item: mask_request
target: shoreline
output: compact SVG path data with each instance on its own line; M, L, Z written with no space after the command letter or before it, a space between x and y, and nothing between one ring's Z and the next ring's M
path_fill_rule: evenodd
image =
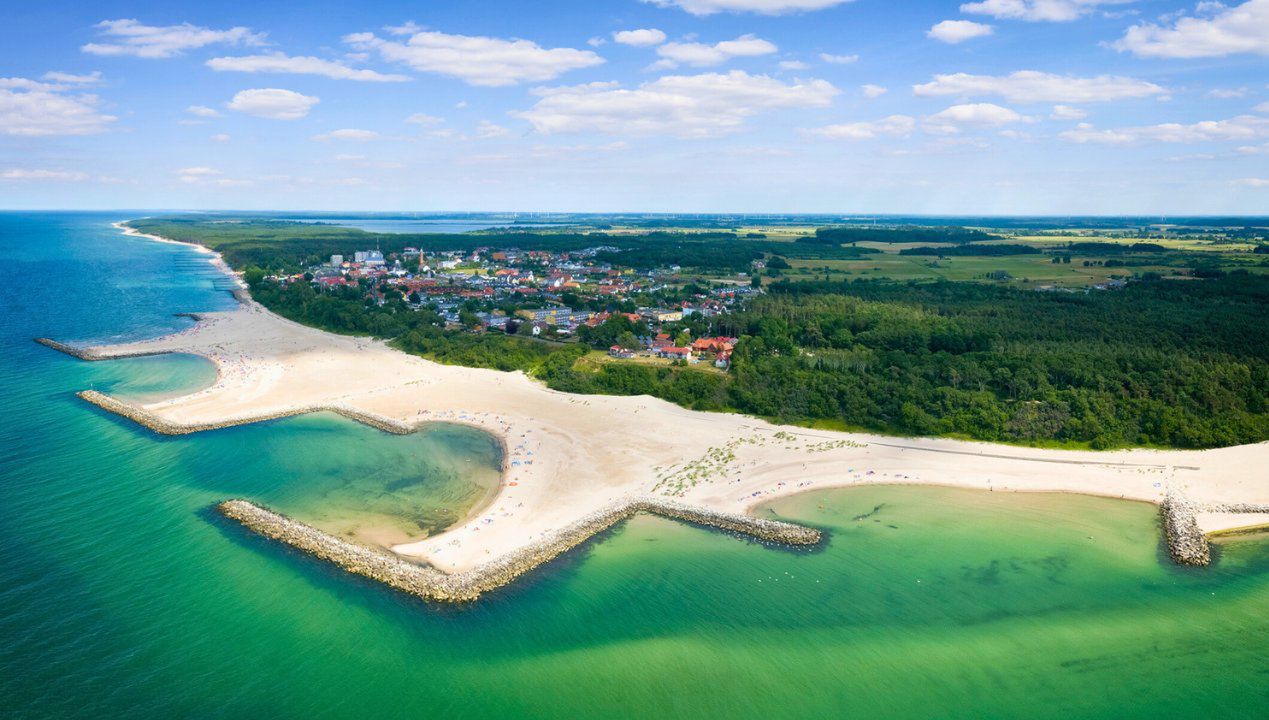
M204 314L190 330L138 343L76 349L103 360L143 350L148 354L183 352L209 357L219 369L216 385L193 394L148 404L114 406L173 431L194 432L340 406L344 416L392 432L410 431L428 422L451 422L481 428L499 440L504 460L499 487L485 510L443 532L391 548L397 554L449 573L463 572L527 546L620 498L655 493L704 510L749 513L773 500L801 492L875 484L931 485L995 491L1077 493L1162 504L1169 494L1190 495L1200 506L1269 506L1269 485L1260 470L1269 459L1269 443L1206 451L1120 450L1106 452L1036 448L936 438L904 438L775 425L758 418L728 413L700 413L648 397L574 395L550 390L522 374L436 364L395 350L378 340L325 333L272 314L243 292L237 310ZM1203 518L1203 532L1269 522L1269 518L1225 513ZM186 244L133 231L124 226L123 233L182 245Z

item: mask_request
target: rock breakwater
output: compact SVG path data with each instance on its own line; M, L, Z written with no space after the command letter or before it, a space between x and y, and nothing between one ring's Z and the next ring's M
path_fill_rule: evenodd
M462 573L447 574L428 565L412 562L399 556L353 544L283 515L240 498L219 503L217 510L226 517L236 520L255 532L332 563L348 572L372 579L425 600L440 602L471 602L488 592L504 586L526 573L577 546L604 530L640 512L644 512L747 535L767 542L803 546L819 543L822 536L818 530L788 523L699 508L661 498L641 497L621 501L587 515L572 524L518 550Z
M78 397L105 410L129 419L160 434L169 435L182 435L255 423L318 412L331 412L389 433L401 435L409 434L416 431L416 427L391 418L340 405L314 405L261 414L231 418L209 423L179 423L164 418L141 406L114 398L94 390L77 392Z
M1207 566L1211 563L1210 547L1207 537L1199 527L1196 517L1201 508L1183 495L1174 492L1168 494L1160 505L1165 540L1171 557L1177 564L1193 566Z
M112 360L168 354L172 354L170 350L142 350L126 352L103 352L97 349L88 347L78 347L44 337L34 338L34 342L85 361L93 361Z

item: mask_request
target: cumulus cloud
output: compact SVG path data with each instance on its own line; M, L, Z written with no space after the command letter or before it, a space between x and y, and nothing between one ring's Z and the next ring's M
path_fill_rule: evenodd
M90 179L88 174L76 171L14 168L0 172L0 179L12 181L47 181L80 182Z
M711 137L739 130L750 117L765 112L784 109L827 106L839 91L825 80L810 80L785 83L765 75L749 75L741 70L725 74L711 73L688 76L676 75L666 76L631 89L622 88L616 83L591 83L586 85L536 89L540 98L531 109L515 114L530 123L538 133L589 132L638 135L671 135L681 137Z
M952 106L925 119L925 128L927 132L942 134L957 134L964 126L989 127L996 127L1019 122L1028 122L1032 120L1009 108L989 103L975 103Z
M531 41L518 39L509 40L491 37L455 35L432 31L420 31L410 35L403 41L382 39L371 33L359 33L346 36L343 40L357 49L377 51L384 60L406 65L418 71L434 73L456 78L475 86L495 87L551 80L569 71L602 64L604 60L592 51L569 48L544 48Z
M672 67L682 64L700 67L719 65L732 58L761 56L775 53L778 49L776 45L751 34L747 34L730 41L723 41L713 45L691 42L687 43L673 42L664 44L657 48L657 55L670 62L665 66Z
M1168 123L1153 125L1101 130L1088 123L1081 123L1076 128L1059 134L1062 139L1079 144L1095 143L1116 145L1146 142L1169 143L1190 143L1251 140L1269 137L1269 119L1246 115L1224 120L1206 121L1190 124Z
M796 60L787 60L778 62L778 67L782 70L794 71L801 70L805 70L810 68L809 64L805 62Z
M313 136L313 140L324 142L335 140L342 140L363 142L376 139L380 137L380 133L370 130L345 128L336 130L326 133Z
M238 92L228 105L230 109L258 117L277 120L295 120L305 117L313 106L319 102L319 98L284 89L266 88L264 89L251 89Z
M1211 90L1206 94L1210 97L1217 99L1232 99L1245 97L1248 93L1247 87L1239 88L1220 88Z
M104 131L117 117L101 113L98 107L100 102L96 95L77 93L64 84L50 84L23 78L0 78L0 134L19 136L89 135Z
M850 64L858 61L859 57L857 54L849 55L838 55L826 53L820 53L819 58L823 61L832 64Z
M1075 20L1093 11L1100 6L1114 5L1130 3L1135 0L982 0L984 1L961 4L960 9L964 13L986 15L1000 19L1010 19L1034 22L1067 22Z
M934 25L927 33L928 37L950 44L957 44L968 40L993 34L994 30L993 26L972 21L958 20L945 20Z
M224 30L216 30L184 23L180 25L164 26L147 26L133 19L104 20L96 25L101 34L111 38L111 42L86 44L81 47L82 52L105 56L132 56L151 59L167 58L182 54L187 50L200 48L214 44L257 46L264 44L264 33L256 33L245 27L235 27Z
M638 47L645 47L657 45L665 41L667 36L664 32L658 29L649 28L620 31L612 33L614 41L621 44Z
M406 118L407 123L415 124L425 126L431 126L440 124L444 122L442 118L424 113L415 113Z
M772 15L819 10L850 2L853 0L643 0L661 7L678 7L694 15L701 16L724 12L749 12L761 14Z
M1102 102L1115 100L1165 95L1168 90L1156 84L1127 77L1105 75L1093 77L1064 76L1036 71L1019 71L1003 76L991 76L962 73L935 76L931 82L913 86L915 95L927 97L948 96L972 97L996 95L1016 103L1037 103L1041 102L1072 103Z
M1233 181L1235 185L1257 188L1269 188L1269 178L1244 178Z
M218 111L210 107L198 105L192 105L186 108L186 112L198 117L209 118L221 117L222 114Z
M229 134L221 133L210 136L210 139L216 142L226 142L230 141L231 137Z
M45 72L41 79L55 83L61 83L71 85L81 85L96 84L101 80L102 74L99 70L86 74L75 74L58 71Z
M907 137L915 130L917 123L915 118L905 115L892 115L879 120L838 124L805 130L803 134L810 136L834 140L868 140L880 137Z
M1269 102L1264 102L1254 107L1253 110L1256 112L1265 113L1269 113Z
M1207 17L1188 16L1177 19L1170 27L1151 23L1135 25L1129 28L1121 39L1112 45L1116 50L1129 52L1140 57L1161 58L1195 58L1218 57L1245 53L1269 56L1269 0L1249 0L1241 5L1228 8L1219 4L1210 9L1215 13Z
M340 79L367 82L405 82L411 80L408 76L397 74L384 74L372 70L352 68L343 63L310 56L288 56L280 52L267 54L233 57L220 57L207 60L206 65L214 70L253 73L259 72L316 75L334 79Z
M888 92L888 88L875 84L864 84L861 89L866 98L876 98Z

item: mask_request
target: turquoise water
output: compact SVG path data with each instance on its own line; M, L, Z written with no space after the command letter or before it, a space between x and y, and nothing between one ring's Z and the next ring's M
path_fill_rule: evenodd
M816 552L790 552L655 518L637 518L513 587L467 608L428 607L254 537L208 512L213 503L228 496L248 496L349 533L370 525L425 532L479 499L497 455L486 437L448 426L418 437L388 436L336 417L315 416L180 438L160 438L79 402L73 392L88 387L149 399L204 386L213 377L205 362L188 356L84 364L29 342L37 334L73 340L129 339L175 330L187 322L171 313L229 308L231 301L181 248L119 237L105 214L0 214L0 259L8 271L0 295L0 717L269 717L1112 718L1265 718L1269 698L1269 544L1263 538L1221 542L1214 568L1181 570L1162 561L1154 511L1148 506L1089 497L991 494L933 488L866 488L788 498L766 511L826 528L831 540Z

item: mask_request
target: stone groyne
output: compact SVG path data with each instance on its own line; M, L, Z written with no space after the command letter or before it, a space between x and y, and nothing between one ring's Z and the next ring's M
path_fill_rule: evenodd
M821 534L818 530L788 523L699 508L660 498L645 497L624 500L587 515L572 524L522 548L465 572L449 574L427 565L351 543L240 498L223 502L216 507L221 514L237 521L253 531L334 564L348 572L372 579L425 600L441 602L471 602L483 594L506 585L522 575L572 549L604 530L640 511L748 535L767 542L804 546L820 542Z
M88 347L77 347L48 338L41 337L34 338L34 342L85 361L95 361L112 360L168 354L172 354L172 350L139 350L127 352L104 352Z
M1200 529L1197 519L1198 513L1205 512L1243 514L1256 514L1269 513L1269 503L1226 503L1204 504L1194 503L1179 492L1173 491L1168 493L1160 507L1165 539L1171 557L1177 564L1193 566L1208 566L1211 561L1209 537Z
M1210 546L1206 536L1199 527L1196 517L1201 508L1179 493L1172 492L1166 496L1160 506L1165 540L1171 557L1177 564L1193 566L1208 566L1211 561Z
M86 348L80 348L43 337L34 338L34 342L45 346L76 358L87 361L94 361L103 359L100 355Z
M179 423L165 419L139 405L120 400L93 390L77 392L78 397L105 410L129 419L157 433L165 435L182 435L255 423L318 412L331 412L391 434L405 435L417 431L414 426L391 418L339 405L314 405L255 415L231 418L209 423Z

